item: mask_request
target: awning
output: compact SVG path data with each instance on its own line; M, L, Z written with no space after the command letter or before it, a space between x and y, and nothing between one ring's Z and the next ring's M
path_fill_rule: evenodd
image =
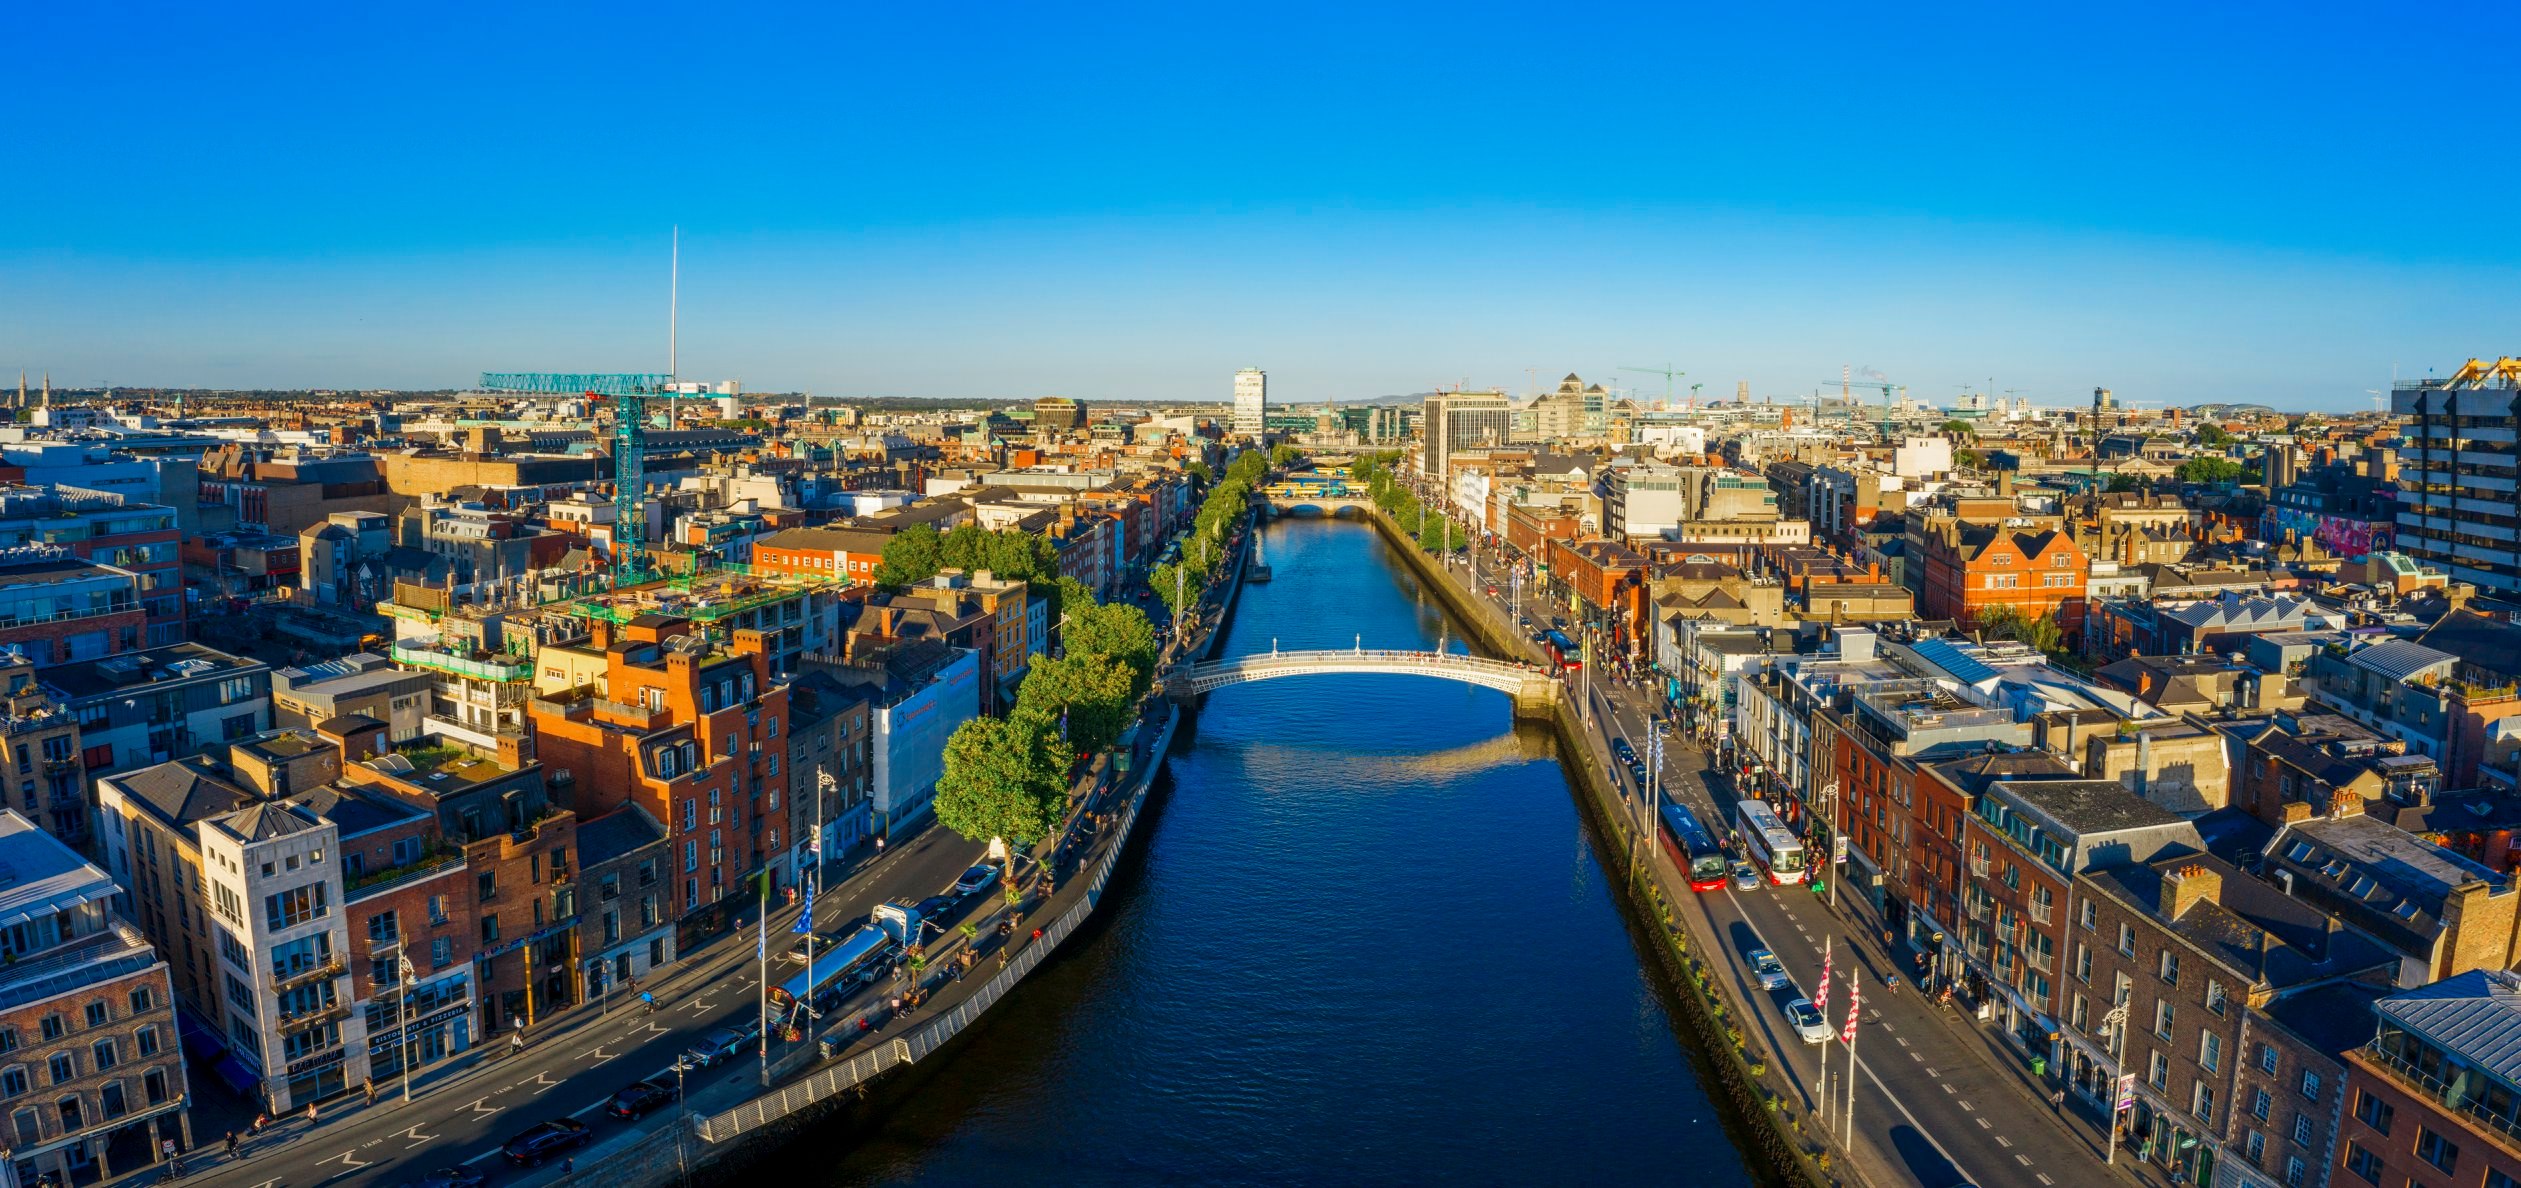
M261 1084L260 1074L230 1054L219 1058L212 1066L217 1077L232 1090L241 1095L251 1093Z

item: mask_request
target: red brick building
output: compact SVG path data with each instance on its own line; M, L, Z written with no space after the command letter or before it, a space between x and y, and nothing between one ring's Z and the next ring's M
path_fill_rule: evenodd
M2054 529L2030 531L1949 521L1925 539L1921 615L1973 625L1988 611L2005 608L2032 619L2055 618L2070 640L2081 636L2090 560L2065 531Z

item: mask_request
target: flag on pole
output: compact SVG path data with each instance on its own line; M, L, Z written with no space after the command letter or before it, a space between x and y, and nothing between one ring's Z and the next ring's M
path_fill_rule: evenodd
M1860 1009L1860 980L1851 980L1849 988L1849 1004L1847 1018L1841 1035L1842 1043L1852 1044L1856 1034Z
M768 906L766 901L757 920L757 959L766 961L766 922Z
M800 934L809 934L813 929L813 901L815 880L809 877L803 881L802 891L803 911L791 931Z
M1812 1001L1815 1009L1825 1017L1830 992L1832 971L1832 956L1826 948L1824 963Z

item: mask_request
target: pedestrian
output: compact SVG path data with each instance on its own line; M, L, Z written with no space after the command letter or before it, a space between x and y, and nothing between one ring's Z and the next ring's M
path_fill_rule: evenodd
M259 1113L249 1127L249 1136L258 1136L268 1124L270 1119L267 1112Z
M377 1091L375 1083L371 1078L364 1086L366 1103L369 1107L375 1105L377 1098Z
M311 1101L308 1105L305 1116L311 1127L318 1122L318 1106Z
M521 1052L524 1045L524 1040L521 1031L511 1031L510 1053L514 1054Z
M2065 1095L2062 1088L2053 1092L2050 1097L2053 1113L2062 1116L2062 1107Z
M564 1175L574 1173L574 1156L565 1156L562 1169Z
M238 1136L234 1130L228 1130L225 1135L225 1153L229 1159L233 1159L238 1156L240 1146Z

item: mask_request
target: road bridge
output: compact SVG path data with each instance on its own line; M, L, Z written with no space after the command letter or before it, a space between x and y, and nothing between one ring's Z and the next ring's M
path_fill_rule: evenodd
M1560 697L1562 686L1544 670L1526 664L1437 651L1373 650L1359 648L1344 650L1272 651L1182 666L1168 677L1168 689L1176 699L1191 699L1230 685L1305 676L1350 673L1431 677L1498 690L1512 697L1517 715L1547 715Z

